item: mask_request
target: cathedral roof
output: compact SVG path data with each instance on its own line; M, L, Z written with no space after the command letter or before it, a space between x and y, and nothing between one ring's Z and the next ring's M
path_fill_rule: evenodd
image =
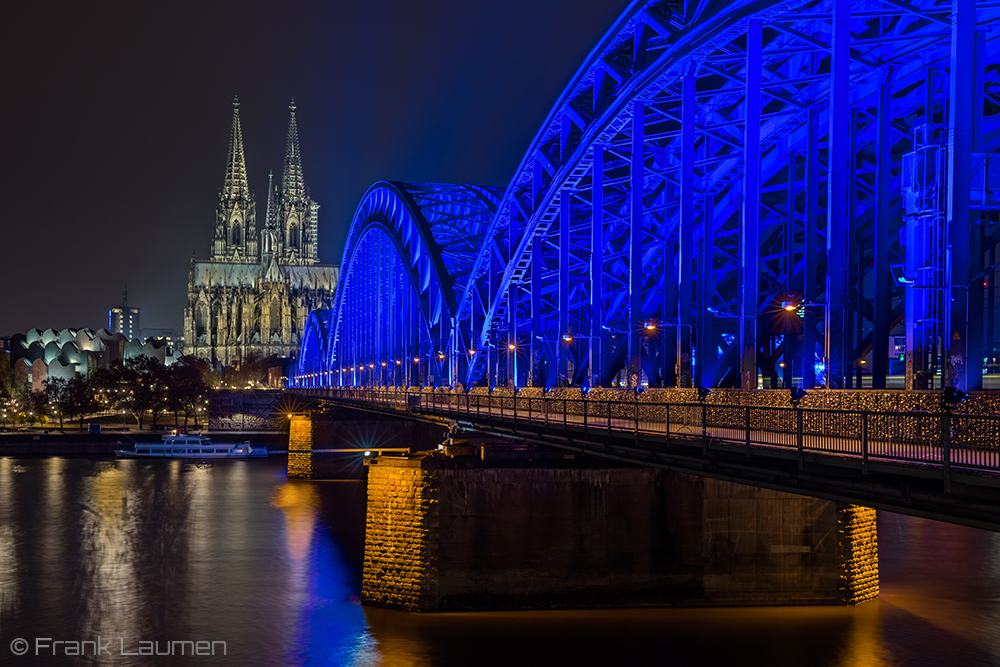
M292 288L320 289L333 290L336 286L340 267L330 265L294 266L280 265L273 261L266 267L259 264L246 264L225 262L197 261L193 265L195 287L209 286L256 287L262 279L274 282L283 282Z
M234 97L233 106L233 121L229 146L225 181L220 196L224 199L242 199L249 198L249 194L239 113L239 103L238 98Z
M290 114L282 179L282 187L281 196L285 202L305 201L305 187L302 169L296 118L295 114L296 106L293 98L289 107Z

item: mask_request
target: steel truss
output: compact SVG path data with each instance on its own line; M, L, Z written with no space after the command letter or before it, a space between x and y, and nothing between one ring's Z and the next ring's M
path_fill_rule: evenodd
M794 2L633 2L619 18L560 95L504 192L458 185L375 184L364 197L352 223L326 346L304 343L299 375L326 373L323 384L589 386L790 386L798 376L804 386L860 387L862 365L871 371L872 387L884 387L890 371L889 336L905 334L906 386L925 388L939 371L944 383L974 390L982 385L982 357L993 348L995 260L1000 206L999 125L1000 5L983 2L882 0Z

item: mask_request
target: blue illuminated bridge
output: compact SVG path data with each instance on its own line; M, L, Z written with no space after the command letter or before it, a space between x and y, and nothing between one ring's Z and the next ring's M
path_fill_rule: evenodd
M996 253L1000 199L1000 7L995 3L882 0L807 2L705 2L633 2L597 44L547 116L509 183L501 187L381 182L373 185L356 208L341 266L341 279L333 311L313 314L300 359L300 384L347 386L384 384L490 386L623 385L737 387L816 385L850 389L861 375L877 389L891 376L904 376L907 389L946 385L977 389L996 352Z
M929 395L893 399L884 389L979 391L997 369L997 249L1000 219L1000 3L968 0L673 1L632 2L589 55L555 103L508 183L499 187L395 182L374 183L357 206L343 257L334 308L311 313L293 384L301 388L416 387L513 394L522 388L587 391L701 387L746 390L802 387L829 398L812 388L865 389L875 402L838 394L841 408L910 410L931 403ZM979 434L974 447L996 447L998 434Z

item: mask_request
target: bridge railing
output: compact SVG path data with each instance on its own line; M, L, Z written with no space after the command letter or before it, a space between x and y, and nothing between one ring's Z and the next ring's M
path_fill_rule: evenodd
M667 403L528 396L348 388L304 390L308 393L358 403L379 404L447 416L465 415L484 422L501 421L519 422L582 431L588 435L609 434L659 435L670 439L742 445L747 448L778 448L798 451L799 455L807 451L852 458L902 461L994 471L1000 471L1000 416L937 412L881 412L690 403Z

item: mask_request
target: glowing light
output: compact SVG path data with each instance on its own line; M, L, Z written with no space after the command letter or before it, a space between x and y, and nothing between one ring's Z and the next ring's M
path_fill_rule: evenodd
M657 328L655 323L651 322L647 322L646 324L645 322L644 328L648 331L652 331L656 329Z
M781 305L784 310L788 312L794 312L798 310L798 306L795 302L789 301L783 301Z
M475 355L476 354L476 350L471 348L468 350L468 354L471 356Z
M419 357L413 357L412 361L415 363L419 363Z
M572 334L567 334L563 335L562 340L565 342L570 343L574 340Z
M516 345L513 343L509 343L508 346L508 350L513 351L516 349Z

